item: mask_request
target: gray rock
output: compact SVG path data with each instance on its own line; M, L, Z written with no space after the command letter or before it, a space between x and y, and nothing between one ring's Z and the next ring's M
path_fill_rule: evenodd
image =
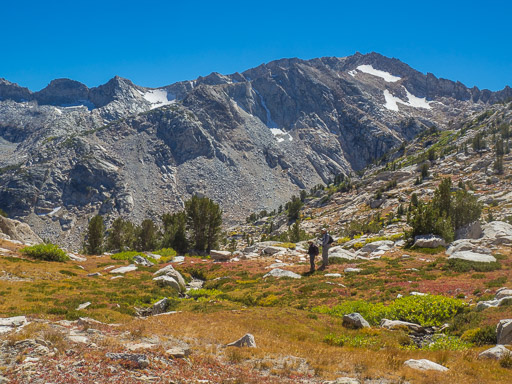
M418 333L425 333L425 330L421 325L413 323L403 321L395 320L382 319L380 325L383 328L394 330L404 329L405 328L411 331Z
M190 348L174 347L167 350L166 350L165 354L174 358L183 358L189 355L190 355Z
M226 345L227 346L242 347L246 346L248 347L255 348L256 346L255 339L253 335L251 334L245 334L244 336L237 340Z
M455 233L455 238L456 240L463 239L478 239L483 236L483 231L479 221L475 221L463 227L458 229Z
M25 316L16 316L14 317L4 318L0 318L0 334L9 332L14 329L17 328L22 327L28 324L28 322Z
M180 291L184 291L186 286L185 280L184 279L182 275L177 271L174 268L171 264L170 264L165 267L161 269L154 273L155 276L165 275L171 277L176 281L177 281L180 287Z
M329 249L329 259L333 258L333 259L337 258L344 259L353 260L356 258L356 254L354 252L347 250L344 249L340 246L336 246Z
M445 247L446 243L444 239L438 236L432 235L423 235L419 236L416 236L414 245L415 247L426 248L436 248L441 246Z
M78 311L82 310L90 306L91 304L91 302L86 302L81 304L75 309Z
M496 258L490 255L477 253L476 252L466 251L459 251L451 254L451 256L447 259L457 259L474 262L480 262L485 263L496 262Z
M130 264L130 265L113 269L109 271L109 273L114 274L123 274L137 270L138 268L136 265L132 264Z
M485 358L499 360L508 354L512 354L512 351L506 348L502 345L495 345L497 346L491 348L484 351L479 354L479 358Z
M476 306L476 310L480 311L489 308L494 307L498 307L507 303L512 299L512 296L507 296L499 299L484 301L478 302Z
M269 246L265 248L264 247L263 252L268 255L272 255L281 252L285 251L288 249L281 247Z
M211 250L210 252L210 256L213 260L220 261L225 261L229 260L232 256L232 253L228 251Z
M143 317L152 316L164 313L166 312L169 306L170 302L168 298L163 298L148 308L136 308L137 315ZM161 276L161 278L170 278L166 276ZM174 287L176 290L177 283L175 281L176 285Z
M277 268L272 270L263 276L263 278L271 277L280 278L285 277L297 279L301 279L303 277L302 276L293 272L285 270L279 269L281 268Z
M361 272L362 269L358 268L345 268L344 271L346 273L357 273Z
M113 360L123 360L133 362L139 368L145 368L149 366L149 361L146 355L142 354L122 353L112 353L110 352L106 354L106 357Z
M358 313L350 313L352 314L344 315L343 318L343 326L355 329L366 328L370 327L369 323L363 318L363 316Z
M164 275L153 278L153 281L157 282L159 285L172 288L181 293L182 289L182 288L178 282L172 277L167 275Z
M512 289L503 289L498 291L497 292L495 298L499 300L500 299L506 298L508 297L512 297Z
M9 239L19 241L25 244L38 244L43 242L41 238L33 232L29 225L21 222L17 220L10 219L0 215L0 233L7 235Z
M500 320L500 321L497 326L497 344L505 345L508 344L512 344L512 319L503 319L505 320Z
M149 261L145 258L140 255L136 255L133 259L133 260L136 264L141 265L146 267L150 267L154 265L155 264Z
M389 240L383 240L381 241L377 241L369 243L365 245L360 249L358 253L367 253L365 254L372 253L378 251L387 251L393 248L394 244L394 242Z
M404 362L404 366L406 366L416 370L423 370L421 371L429 370L433 370L443 372L448 371L448 368L436 363L426 359L414 360L416 359L410 359Z
M488 223L483 226L483 239L488 242L494 245L507 244L512 242L512 225L505 222L499 221L494 221L489 223Z
M446 252L449 256L450 255L456 252L463 251L470 251L483 254L491 254L491 249L475 244L469 240L465 239L462 239L452 242Z

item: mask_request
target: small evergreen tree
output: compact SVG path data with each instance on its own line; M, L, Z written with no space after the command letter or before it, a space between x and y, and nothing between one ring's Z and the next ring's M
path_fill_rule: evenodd
M85 249L88 254L93 255L97 255L103 253L103 240L104 236L105 228L102 216L96 215L89 221L88 228L86 236L86 240Z
M300 199L295 196L292 196L291 202L287 203L288 207L288 217L290 221L296 220L299 218L301 207L302 209L303 203Z
M151 219L145 219L141 224L136 230L136 249L139 251L151 251L156 249L158 242L158 228L155 224Z
M222 212L218 204L206 197L199 197L195 195L185 203L185 210L187 218L187 225L191 233L192 244L195 249L200 252L209 251L217 247L222 223Z
M108 250L117 250L122 251L127 248L129 249L133 248L135 240L135 227L130 221L118 218L113 221L111 228L108 231L106 245Z
M188 250L189 244L187 237L187 232L186 228L187 222L186 212L182 211L173 214L167 213L162 216L163 228L163 232L162 247L167 248L172 248L181 253L184 253Z

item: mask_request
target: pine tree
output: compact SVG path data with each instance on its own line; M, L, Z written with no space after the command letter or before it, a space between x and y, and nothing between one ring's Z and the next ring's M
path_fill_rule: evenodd
M191 233L192 244L195 249L200 252L209 251L217 247L222 221L222 212L218 204L217 204L207 197L194 196L185 203L185 210L187 218L187 225Z
M86 236L86 241L85 248L87 253L91 255L97 255L102 253L103 249L103 240L104 236L105 228L102 216L96 215L89 221L88 228Z
M130 222L121 218L117 218L112 224L108 231L107 238L107 250L117 250L122 251L125 249L129 249L133 248L135 240L135 229L133 223Z
M167 213L162 216L162 220L164 229L162 244L162 247L169 248L169 247L174 249L181 253L184 253L188 250L189 244L187 237L187 232L186 228L187 222L186 212L182 211L173 214ZM253 220L256 220L255 216Z
M136 230L136 247L138 251L151 251L156 249L158 243L158 239L159 235L158 232L158 228L155 224L151 219L145 219L141 224Z

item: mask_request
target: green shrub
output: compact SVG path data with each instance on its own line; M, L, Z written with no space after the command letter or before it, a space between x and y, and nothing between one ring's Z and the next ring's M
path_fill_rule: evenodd
M163 248L159 250L158 250L152 253L159 255L163 257L173 257L177 255L177 252L172 248Z
M215 289L206 289L200 288L202 289L194 289L190 290L187 294L191 297L195 299L197 299L201 297L208 297L208 298L217 296L223 294L223 292Z
M339 335L337 336L333 334L329 334L324 338L324 342L325 342L331 345L338 346L361 347L366 348L371 346L377 344L376 338L369 335L362 334L354 335Z
M435 295L427 295L425 296L408 296L397 299L391 302L387 307L380 303L372 303L360 300L354 301L348 301L331 308L325 307L319 307L313 308L313 312L326 313L338 317L355 312L360 313L371 325L378 325L383 318L406 321L417 323L423 326L439 326L451 319L460 312L468 305L461 300Z
M48 261L55 261L62 262L70 259L65 252L56 245L49 243L44 243L40 244L23 248L21 252L27 256L32 258L37 259Z
M495 345L497 342L496 326L487 326L480 328L470 329L463 333L461 337L462 340L467 342L472 343L478 346L489 345Z
M143 256L144 256L141 252L133 251L123 251L125 252L120 252L115 254L111 256L112 259L117 260L125 260L132 261L134 257L138 255Z
M482 262L476 262L458 259L449 259L447 263L447 269L457 272L468 272L472 270L479 272L488 272L497 270L501 269L501 265L497 262L488 262L490 263Z
M472 344L461 339L457 337L451 336L441 335L434 335L432 342L419 348L418 348L413 345L405 348L408 349L418 349L430 351L439 351L444 350L455 351L459 351L466 350L472 347Z

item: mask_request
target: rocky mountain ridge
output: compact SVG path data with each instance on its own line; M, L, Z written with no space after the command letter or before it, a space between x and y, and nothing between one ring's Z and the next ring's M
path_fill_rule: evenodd
M498 92L468 88L462 84L420 73L398 60L372 53L341 58L323 58L306 61L298 59L282 59L239 73L223 75L217 73L155 89L144 88L118 77L101 86L91 89L76 81L65 79L54 80L44 89L35 93L4 80L0 80L0 207L10 215L28 222L41 237L78 246L87 218L98 212L112 219L121 215L136 221L180 208L187 197L197 193L207 195L222 205L227 223L234 223L254 210L275 208L289 199L290 195L328 180L337 174L351 174L432 126L445 129L510 97L512 90L508 87Z

